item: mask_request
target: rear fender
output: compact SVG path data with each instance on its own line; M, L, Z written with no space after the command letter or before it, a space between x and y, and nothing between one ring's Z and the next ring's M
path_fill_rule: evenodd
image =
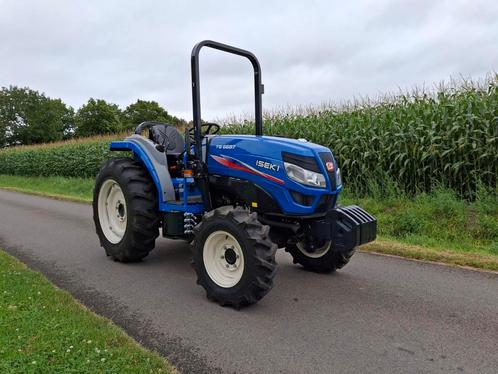
M133 135L122 141L115 141L111 143L110 148L111 151L132 151L134 158L142 162L153 180L159 195L159 204L175 201L175 193L173 183L170 175L166 158L163 152L158 151L155 147L153 142L138 135Z

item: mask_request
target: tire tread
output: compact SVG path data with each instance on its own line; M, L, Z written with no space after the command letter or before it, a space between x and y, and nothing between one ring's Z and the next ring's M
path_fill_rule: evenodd
M107 254L116 261L123 262L135 262L145 258L155 246L155 240L159 234L160 215L158 211L157 192L154 184L148 173L140 163L130 158L113 158L104 163L96 179L96 187L94 191L93 208L96 230L101 246L105 249ZM109 177L117 177L127 200L127 210L132 213L128 217L129 225L123 241L115 245L108 242L99 226L98 209L98 187Z
M191 246L193 258L192 265L197 274L197 283L201 285L206 291L207 297L223 306L231 306L237 309L256 303L268 293L273 286L273 281L277 268L277 264L275 260L275 254L278 247L268 238L269 228L258 221L256 213L251 213L247 210L241 207L223 206L206 213L201 221L194 229L195 236ZM221 222L230 221L236 224L245 234L247 239L252 245L253 250L251 252L255 267L255 273L250 275L248 282L242 287L242 291L238 295L228 298L223 292L219 292L219 287L215 285L204 272L202 257L202 253L203 243L200 242L200 238L205 226L214 221Z

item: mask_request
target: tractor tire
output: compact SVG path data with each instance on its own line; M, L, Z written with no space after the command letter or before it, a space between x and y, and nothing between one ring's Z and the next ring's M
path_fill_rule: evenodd
M114 158L105 162L96 179L93 197L93 218L101 246L105 249L106 254L116 261L125 262L134 262L139 261L148 255L155 245L155 240L159 234L160 216L158 210L158 200L156 188L146 169L139 163L129 158Z
M237 309L255 303L262 298L271 290L277 267L275 256L277 246L269 239L269 227L262 224L258 221L256 213L251 213L242 207L224 206L206 213L201 221L194 229L194 240L191 246L193 254L192 264L198 276L197 283L204 288L209 299L217 302L223 306L231 306Z
M287 245L285 251L291 254L293 258L293 263L302 265L307 270L319 273L329 273L342 268L349 262L355 251L355 248L348 251L334 251L331 247L331 242L326 242L322 248L319 248L315 253L308 252L301 243L291 244Z

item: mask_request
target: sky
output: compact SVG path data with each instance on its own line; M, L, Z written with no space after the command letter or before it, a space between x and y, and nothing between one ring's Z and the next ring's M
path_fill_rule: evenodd
M188 120L192 119L190 54L194 44L207 38L251 50L260 59L265 87L263 106L265 111L286 110L293 107L319 106L325 103L340 104L357 98L376 97L418 87L432 88L438 82L461 77L478 79L498 70L498 0L403 0L370 0L342 1L330 0L202 1L60 0L38 1L0 0L0 86L27 86L62 100L77 109L91 97L115 103L123 108L139 99L156 100L171 113ZM200 55L202 112L205 121L235 116L250 116L253 112L252 68L248 60L204 48Z

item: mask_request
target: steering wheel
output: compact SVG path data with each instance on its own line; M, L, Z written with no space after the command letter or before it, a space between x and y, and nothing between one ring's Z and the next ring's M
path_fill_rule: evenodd
M217 134L220 130L220 125L219 125L215 123L203 123L201 126L201 134L203 137L207 135L213 135ZM191 144L195 144L195 139L194 128L189 128L189 133Z

